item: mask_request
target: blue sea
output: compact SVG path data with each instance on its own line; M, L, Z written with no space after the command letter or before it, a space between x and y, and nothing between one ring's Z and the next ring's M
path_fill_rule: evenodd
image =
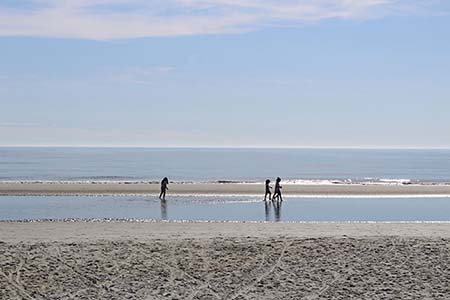
M158 181L165 176L176 182L262 182L267 178L282 177L284 182L311 183L356 183L399 184L412 183L417 184L450 183L450 150L366 150L344 149L231 149L125 148L0 148L0 181L81 181L85 182L104 181L123 181L146 182ZM238 196L174 196L169 194L165 203L153 196L0 196L0 220L75 219L106 219L205 220L238 221L440 221L450 221L450 197L335 198L310 198L286 197L283 203L263 202L262 197Z
M285 180L310 182L317 180L362 182L360 181L371 181L392 182L409 180L416 183L425 182L450 182L450 150L373 150L351 149L214 149L162 148L0 148L0 181L157 181L166 176L172 181L204 182L225 181L241 181L260 182L267 178L279 176Z

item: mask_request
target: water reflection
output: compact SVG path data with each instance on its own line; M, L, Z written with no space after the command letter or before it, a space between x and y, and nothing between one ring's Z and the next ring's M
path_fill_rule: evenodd
M282 201L273 200L272 203L273 201L274 212L274 216L275 222L279 222L281 219L281 211Z
M180 206L175 205L172 213L171 218L175 219L182 218L186 218L182 215L185 215L193 219L205 219L204 214L208 212L208 208L219 208L215 205L207 206L202 205L198 207L185 207L181 213ZM282 219L281 215L282 201L274 200L264 201L264 221L269 222L273 221L276 222L280 222ZM218 211L215 216L210 215L209 218L212 220L236 220L233 218L237 217L234 214L227 217L227 214L222 207L220 212ZM160 202L160 220L169 220L168 213L168 201L161 199ZM255 214L249 211L245 215L250 219L255 219ZM261 216L257 217L257 219L262 220ZM241 219L243 215L242 215L237 218ZM244 220L248 219L245 216L243 219ZM215 212L212 209L210 213Z
M167 211L167 204L166 200L162 200L160 201L161 213L161 219L164 220L168 220Z
M157 196L145 198L141 196L134 197L110 196L99 197L59 196L46 197L20 196L1 196L0 201L0 220L51 219L120 219L124 218L141 219L235 221L374 221L450 221L450 202L448 197L436 198L325 198L290 198L280 203L270 201L262 202L260 197L234 197L230 196L212 197L190 197L186 196L172 197L165 202L159 200Z
M274 221L278 223L281 219L281 210L282 202L280 201L274 200L264 201L265 209L265 221L267 222L271 221L271 207L273 206Z
M265 203L265 221L268 222L270 221L270 210L271 202L269 201L264 201Z

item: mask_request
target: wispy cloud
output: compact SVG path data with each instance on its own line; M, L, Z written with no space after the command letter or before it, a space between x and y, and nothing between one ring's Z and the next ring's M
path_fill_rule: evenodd
M172 36L245 32L273 26L290 26L330 19L364 19L395 14L414 14L440 5L438 0L282 0L64 0L30 0L26 1L0 1L0 36L42 36L91 39L114 39L156 36Z
M43 125L39 123L27 122L0 122L0 128L23 128L36 127L40 127Z

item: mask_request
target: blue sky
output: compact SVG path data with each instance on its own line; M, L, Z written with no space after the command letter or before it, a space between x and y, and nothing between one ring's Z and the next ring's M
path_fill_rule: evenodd
M48 0L22 1L0 0L0 145L166 146L265 147L450 147L450 3L446 1L360 0L277 1L231 0L175 0L159 1L125 0L60 1Z

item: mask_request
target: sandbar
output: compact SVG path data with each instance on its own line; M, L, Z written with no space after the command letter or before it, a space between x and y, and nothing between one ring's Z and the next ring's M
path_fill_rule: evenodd
M90 183L78 182L58 182L6 182L0 183L0 195L85 195L115 195L120 194L135 195L154 195L159 193L160 187L158 184L152 183L104 182L94 182ZM292 195L303 196L450 196L450 185L444 184L437 185L427 184L402 185L350 184L308 185L290 184L283 186L283 194L288 196ZM169 185L169 194L176 195L259 195L264 193L264 184L220 183L175 183Z

